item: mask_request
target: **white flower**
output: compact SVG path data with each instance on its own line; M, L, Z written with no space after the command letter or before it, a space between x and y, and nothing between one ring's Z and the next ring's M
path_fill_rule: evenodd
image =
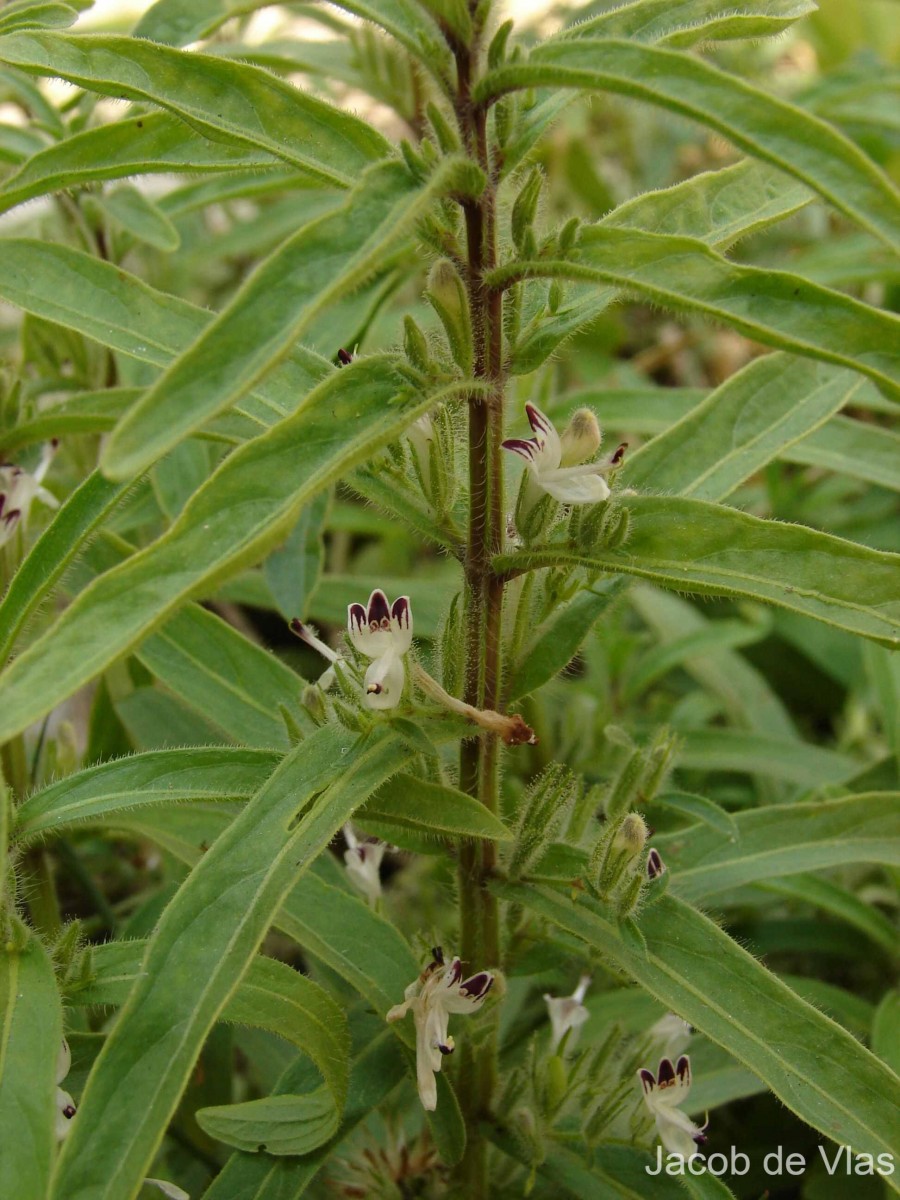
M656 848L651 848L648 855L646 863L646 872L649 880L653 880L659 877L665 873L667 869Z
M461 962L456 956L446 964L440 946L433 950L434 959L416 980L406 988L404 1002L393 1007L387 1014L387 1020L392 1022L403 1018L410 1009L413 1013L416 1030L417 1083L420 1099L425 1109L432 1112L436 1107L437 1097L435 1073L440 1071L443 1057L453 1052L454 1040L448 1033L448 1019L451 1014L468 1014L480 1008L493 983L493 974L482 971L463 981Z
M586 992L591 982L591 976L581 976L578 986L570 997L554 997L545 993L544 998L547 1005L552 1028L552 1052L555 1053L567 1032L571 1031L566 1048L573 1048L580 1026L589 1018L589 1012L583 1003Z
M370 708L385 709L396 707L400 702L405 680L405 668L403 656L411 647L413 626L409 597L399 597L391 607L383 591L376 589L370 595L367 608L359 603L348 605L348 631L351 642L360 653L372 660L365 676L366 701Z
M682 1055L674 1067L670 1058L661 1059L656 1077L646 1067L638 1071L646 1103L654 1117L660 1140L668 1153L679 1155L687 1162L698 1152L697 1147L706 1141L705 1131L706 1125L699 1127L679 1108L688 1098L691 1086L691 1073L689 1057Z
M382 893L380 874L380 866L385 852L389 848L387 844L377 839L359 841L351 825L347 823L343 830L347 846L344 858L349 877L356 887L363 892L370 904L374 907Z
M63 1038L58 1055L55 1081L57 1085L56 1092L56 1108L55 1135L58 1142L64 1140L71 1128L71 1120L77 1112L73 1097L58 1086L68 1074L71 1064L71 1053L67 1041Z
M58 446L55 441L45 445L40 463L33 474L9 464L0 464L0 548L10 539L19 523L24 528L27 524L32 503L37 500L52 508L58 508L59 503L54 495L41 485Z
M601 441L600 429L593 414L587 409L576 411L561 438L552 422L535 405L526 404L526 413L535 436L531 439L509 439L503 442L504 448L520 455L525 461L537 486L556 500L567 503L594 503L608 498L611 491L603 475L621 463L626 445L620 445L610 459L604 462L583 462L597 451Z

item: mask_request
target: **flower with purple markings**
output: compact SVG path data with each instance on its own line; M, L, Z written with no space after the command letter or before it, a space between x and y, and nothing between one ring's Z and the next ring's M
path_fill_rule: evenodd
M469 1014L480 1008L493 983L493 974L482 970L463 981L461 961L456 956L447 963L439 946L433 949L434 957L416 981L406 988L404 1002L393 1007L387 1014L387 1020L391 1022L402 1019L410 1009L414 1017L416 1032L417 1083L420 1100L425 1110L434 1111L437 1103L437 1090L435 1074L441 1070L443 1058L454 1051L454 1039L447 1033L450 1014Z
M679 1108L688 1098L691 1086L691 1072L689 1056L681 1055L674 1066L670 1058L661 1058L656 1076L650 1069L642 1068L638 1073L647 1106L654 1117L658 1134L667 1153L681 1156L687 1162L698 1152L698 1147L706 1141L705 1126L698 1126Z
M405 682L405 666L403 657L411 647L413 624L409 597L399 597L391 607L383 590L376 589L371 593L367 606L357 602L348 606L348 636L355 649L371 660L364 679L367 706L374 709L389 709L399 705ZM344 661L341 655L320 640L308 626L295 618L289 623L293 632L332 664L318 682L326 689L334 680L334 666Z
M33 473L9 464L0 464L0 547L10 540L19 524L24 529L27 524L32 503L36 500L51 508L58 508L60 502L41 484L56 452L57 444L54 440L43 448L41 461Z
M551 421L534 405L526 404L526 414L535 436L530 439L513 438L503 442L503 447L523 458L531 472L532 482L537 488L560 502L572 504L594 503L608 499L610 488L604 476L621 463L626 445L622 443L608 460L599 462L589 461L600 447L602 438L596 418L589 409L581 409L574 413L567 427L561 436Z
M413 625L409 597L400 597L390 606L384 591L376 589L371 593L367 607L358 602L348 606L348 630L351 643L363 655L372 660L365 674L366 703L373 709L389 709L399 705L405 682L404 656L411 648Z
M343 856L350 880L366 897L370 905L374 907L382 894L380 875L380 866L388 844L377 839L358 839L352 825L348 823L344 827L343 831L347 846Z
M69 1046L66 1040L62 1039L57 1059L55 1082L56 1082L56 1106L55 1135L58 1142L64 1141L71 1129L70 1123L76 1112L76 1106L71 1095L65 1091L59 1086L68 1074L71 1066L71 1054Z

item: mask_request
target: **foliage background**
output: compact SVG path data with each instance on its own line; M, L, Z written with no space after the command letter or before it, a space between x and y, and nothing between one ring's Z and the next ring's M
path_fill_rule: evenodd
M743 600L697 600L639 582L612 602L558 677L523 707L541 742L508 759L503 790L509 817L528 780L551 760L564 761L595 784L613 777L623 758L617 727L642 742L664 723L678 734L680 749L670 792L711 799L710 829L758 806L898 790L900 668L885 648L786 611ZM76 768L139 751L198 745L288 746L288 733L273 696L300 722L299 686L277 664L313 679L321 667L287 632L286 618L299 613L330 635L342 627L347 603L377 587L411 596L423 658L429 662L460 573L447 554L365 496L374 492L359 480L308 506L288 537L265 560L203 596L207 615L194 608L105 672L96 687L79 691L28 738L28 770L35 789ZM329 188L302 188L284 172L247 173L238 188L205 177L154 176L33 202L2 217L2 237L44 237L60 245L89 244L154 287L206 309L222 309L256 263L302 222L341 199ZM896 1068L895 869L858 863L813 873L789 862L762 881L727 880L700 901L741 944ZM606 308L510 389L510 414L535 397L560 424L581 403L596 408L609 443L627 439L632 454L765 350L738 333L631 298ZM826 1L777 38L711 45L706 58L828 118L893 175L898 163L896 7L887 0ZM737 482L727 502L752 514L821 529L883 551L900 551L900 458L892 405L866 380L845 407ZM547 174L541 219L549 226L574 214L592 222L632 196L738 161L725 141L674 114L605 95L572 102L532 155ZM0 306L5 447L26 457L53 429L46 410L79 395L51 480L57 495L69 494L95 462L99 436L135 394L101 389L141 389L157 376L147 357L114 353L47 317ZM184 807L158 818L123 818L121 830L74 829L37 847L29 903L39 916L41 870L53 876L64 922L77 919L87 942L147 937L187 872L174 843L193 838ZM392 139L422 130L404 58L368 32L333 38L340 16L321 6L291 5L232 20L209 40L215 52L265 65L368 117ZM819 1138L725 1052L698 1035L690 1048L697 1082L694 1110L713 1109L709 1151L736 1145L752 1157L751 1175L728 1180L736 1196L839 1200L848 1184L816 1167L797 1181L764 1178L758 1164L776 1143L815 1161ZM285 1042L269 1032L217 1024L184 1096L155 1170L200 1195L224 1159L223 1148L195 1120L197 1109L270 1093L288 1060ZM876 239L816 201L731 247L734 262L782 269L896 312L898 267ZM61 596L71 596L130 549L151 544L218 461L215 443L184 441L134 486L64 577ZM405 247L355 293L328 308L304 333L304 344L332 360L341 346L370 353L396 349L405 311L438 336L412 250ZM433 838L373 820L370 827L402 845L387 872L384 914L415 947L447 931L453 880ZM118 119L125 106L56 84L25 97L32 124L21 123L24 75L0 71L0 168L9 175L54 134L46 94L75 125ZM562 994L574 983L571 946L536 942L510 981L503 1028L510 1057L541 1024L543 991ZM354 1009L355 1044L366 1046L375 1025L306 929L295 940L271 931L265 950L305 970ZM636 1034L663 1009L598 974L585 1041L601 1037L612 1019ZM77 1095L104 1029L103 1007L74 1009L72 1091ZM674 805L651 815L676 870L683 821ZM333 852L320 855L308 886L348 891ZM84 28L129 29L133 16L115 3L84 18ZM341 1157L389 1137L381 1115L355 1132ZM48 600L28 626L29 639L50 626L59 605ZM341 1169L333 1167L310 1185L310 1194L333 1194ZM525 7L519 11L538 39L554 17ZM244 658L229 630L271 655ZM880 1181L857 1179L853 1196L881 1195ZM689 439L680 451L686 463L703 448ZM417 1117L393 1115L410 1136ZM648 486L665 467L649 459ZM539 1194L559 1185L541 1177Z

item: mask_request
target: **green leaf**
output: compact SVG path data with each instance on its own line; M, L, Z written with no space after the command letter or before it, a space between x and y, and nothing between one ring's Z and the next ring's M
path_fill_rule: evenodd
M0 1155L0 1194L18 1200L46 1200L55 1144L56 1090L55 1072L63 1033L61 1006L50 959L37 938L32 936L23 950L0 945L0 1118L3 1130L3 1149Z
M723 619L704 623L700 628L689 630L677 637L656 645L638 658L622 689L624 698L634 699L677 666L689 671L691 662L697 656L748 645L760 640L765 634L765 629L737 620Z
M506 826L479 801L453 787L424 780L408 774L398 774L378 791L359 814L358 819L363 827L390 841L396 836L402 840L404 831L410 830L437 838L486 839L500 841L510 840L511 835Z
M233 299L183 355L176 360L125 417L109 439L100 458L104 473L120 480L137 474L188 434L242 397L286 352L328 305L362 282L404 236L448 182L454 170L439 171L426 188L418 185L400 164L388 164L368 175L344 208L305 225L255 270Z
M897 943L897 932L894 924L877 908L861 899L853 892L829 879L823 879L817 876L803 874L768 881L756 885L760 891L777 895L805 905L811 905L853 926L892 956L896 955Z
M382 28L394 38L418 60L427 70L448 88L452 77L453 65L451 52L437 25L426 11L423 5L412 0L333 0L336 6Z
M388 358L363 359L333 374L305 397L297 411L263 435L232 453L161 538L95 580L75 600L52 629L18 657L3 677L7 721L23 728L152 632L189 598L262 556L293 522L304 504L341 474L391 440L434 400L430 397L413 399Z
M252 1152L258 1151L273 1155L298 1156L307 1154L329 1140L337 1131L340 1121L333 1097L326 1088L322 1087L305 1095L278 1095L231 1105L202 1108L195 1114L200 1127L212 1137L236 1149Z
M0 190L0 213L29 199L65 188L148 173L166 173L187 170L194 172L220 172L257 167L275 167L279 160L265 151L211 140L169 113L147 113L71 135L33 154L12 174L5 179Z
M653 798L653 805L663 807L706 824L733 840L738 836L738 829L733 816L719 805L705 797L683 792L668 792Z
M187 801L202 801L249 797L257 791L279 763L281 757L273 752L225 747L214 747L150 752L88 768L49 785L29 797L17 808L14 830L14 839L27 845L54 832L66 830L82 822L100 823L126 811Z
M0 664L5 662L23 627L78 555L85 542L112 511L126 490L123 485L111 483L96 472L92 472L59 509L13 577L0 605Z
M209 36L230 19L265 7L274 0L156 0L141 17L133 31L134 37L174 46L185 46Z
M418 976L421 967L404 938L394 926L373 911L361 899L328 884L313 871L304 874L296 883L285 901L278 919L279 926L307 951L343 978L383 1016L395 1004L401 1001L405 987Z
M887 993L876 1011L872 1024L871 1041L873 1052L880 1056L895 1073L900 1071L900 997L900 992L895 990Z
M595 622L622 592L622 587L612 583L581 591L566 606L561 606L535 630L530 644L522 651L518 663L513 667L506 697L507 702L512 702L537 690L549 680L565 669L577 653Z
M204 1196L204 1200L294 1200L302 1195L323 1166L332 1161L337 1147L387 1096L404 1075L402 1057L397 1053L396 1040L387 1029L367 1041L352 1063L346 1110L341 1127L331 1142L302 1158L269 1158L262 1154L234 1153ZM303 1061L287 1069L278 1083L274 1093L293 1092L307 1084L308 1077Z
M164 252L174 252L180 245L180 235L172 223L154 203L135 187L126 185L105 194L97 201L114 219L125 230L138 240Z
M538 46L524 64L503 66L488 74L476 89L476 100L490 100L516 89L545 86L619 92L678 112L718 131L737 147L799 179L890 246L900 246L900 203L891 182L859 148L827 123L695 57L673 51L613 39L575 38Z
M0 296L23 310L70 328L102 344L153 366L165 366L211 324L212 315L206 310L156 290L115 265L69 247L38 240L0 239L4 269L0 276ZM235 411L244 414L240 422L240 437L252 436L294 409L310 388L334 370L325 359L298 346ZM229 414L229 424L234 423L234 414Z
M768 521L703 501L627 495L620 500L631 516L628 542L623 550L597 550L588 554L562 545L495 558L495 566L502 570L562 565L637 575L674 590L705 595L743 596L797 612L890 646L897 646L900 627L900 555L884 553L800 526Z
M0 38L0 60L34 74L61 78L92 91L119 99L148 101L173 113L204 136L266 152L333 184L347 188L362 168L389 153L388 142L370 126L355 117L305 93L259 68L207 55L185 52L136 38L88 34L21 33ZM189 89L184 86L185 78L192 80Z
M849 367L871 377L890 396L900 399L900 369L889 348L897 337L900 323L895 316L788 273L733 264L698 240L596 226L582 230L576 259L570 262L544 261L511 264L487 275L490 283L498 286L519 278L538 277L590 279L624 288L663 306L697 312L731 326L752 339L808 357Z
M722 646L708 646L704 651L692 653L682 664L685 670L722 702L731 720L737 725L781 738L797 737L791 718L783 702L761 672L751 665L744 656ZM664 655L669 645L680 642L682 648L689 638L702 636L713 623L699 612L696 606L674 594L640 584L629 590L629 601L643 620L661 640L660 653Z
M336 1133L346 1099L349 1075L347 1022L342 1008L320 987L283 963L263 957L255 959L223 1012L224 1020L266 1029L292 1041L314 1061L326 1084L300 1095L277 1095L240 1104L204 1108L197 1112L198 1123L208 1134L234 1147L255 1152L263 1147L269 1154L307 1154Z
M657 837L654 841L671 873L671 888L686 899L697 900L726 889L781 876L790 876L852 863L877 863L900 866L900 798L895 794L871 793L828 801L768 806L736 814L737 836L722 833L708 826L695 826L691 830Z
M806 787L822 787L847 782L860 771L861 763L854 757L798 740L745 731L712 728L679 730L680 746L678 762L683 768L707 771L742 771L794 783Z
M618 206L593 228L635 229L655 234L695 238L722 251L738 239L786 218L809 202L813 195L807 188L766 164L747 160L720 170L702 173L673 186L638 196ZM527 373L539 365L563 339L569 336L599 316L616 298L615 287L600 289L576 283L555 314L546 313L544 295L534 297L535 315L514 348L512 366L517 373Z
M238 743L254 747L286 749L289 744L279 706L284 706L302 726L305 721L298 700L304 681L271 653L257 646L223 620L199 606L187 606L141 646L136 655L159 680Z
M888 429L844 416L836 416L798 442L786 448L781 455L787 461L827 469L900 492L900 435Z
M323 532L332 497L323 492L319 497L304 509L284 545L269 555L264 565L265 578L280 613L288 620L294 617L307 618L310 602L324 567L324 551Z
M753 1L724 6L721 0L631 0L631 2L601 13L564 30L560 37L603 37L626 38L639 42L660 42L673 46L689 46L699 41L765 37L780 33L798 19L816 10L810 0L777 0L761 5Z
M403 763L393 739L376 736L359 740L346 754L347 731L327 727L316 732L290 754L249 804L200 860L163 915L148 946L140 980L132 990L88 1080L77 1121L58 1161L52 1196L61 1200L85 1191L96 1197L124 1200L137 1194L206 1036L243 975L298 871L307 865L376 785Z
M797 996L706 917L671 895L664 895L643 912L639 922L649 950L646 959L626 946L601 905L581 895L576 903L543 885L497 887L503 897L521 904L588 943L666 1005L748 1066L794 1113L828 1137L859 1152L899 1154L900 1109L894 1075L848 1033Z
M0 36L17 30L68 27L77 20L78 14L75 9L63 3L34 3L18 4L14 2L6 4L0 15Z
M775 353L756 360L730 378L683 419L628 457L623 472L629 486L714 501L725 499L739 485L850 402L863 384L855 374L823 364Z

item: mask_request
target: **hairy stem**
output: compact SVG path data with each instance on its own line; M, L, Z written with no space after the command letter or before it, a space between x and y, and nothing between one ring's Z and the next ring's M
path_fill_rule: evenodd
M504 387L502 313L502 293L486 286L485 277L497 265L496 192L487 140L486 110L473 104L471 94L479 47L475 45L455 47L458 81L456 101L457 117L468 152L484 170L489 182L480 199L464 203L466 234L466 281L474 341L474 376L488 386L470 396L468 437L470 500L468 536L465 559L466 599L466 703L481 709L496 709L500 698L502 662L501 626L504 580L493 572L492 558L502 550L504 538L502 453ZM498 967L501 958L498 904L485 886L495 866L496 848L491 841L463 845L459 865L461 938L460 955L474 969ZM488 1193L487 1150L478 1126L491 1112L497 1078L496 1028L492 1025L483 1044L464 1055L460 1077L460 1098L467 1126L467 1150L459 1172L466 1196L478 1200ZM462 742L459 785L496 814L499 806L499 772L500 744L495 734L485 734Z

